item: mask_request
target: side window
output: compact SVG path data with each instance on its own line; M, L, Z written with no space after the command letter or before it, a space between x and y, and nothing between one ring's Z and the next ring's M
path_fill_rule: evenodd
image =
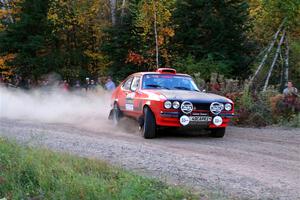
M126 90L130 90L130 88L133 78L132 77L130 78L124 82L124 85L123 83L122 89Z
M134 91L136 91L138 89L140 82L140 77L135 77L131 86L131 90Z

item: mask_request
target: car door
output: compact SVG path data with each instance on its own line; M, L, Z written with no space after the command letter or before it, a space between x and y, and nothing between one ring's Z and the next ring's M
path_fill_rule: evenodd
M137 107L138 107L136 99L137 95L137 91L140 84L139 85L140 80L139 76L134 76L131 83L130 88L127 92L125 100L125 111L127 115L134 117L136 117Z
M126 114L126 113L128 113L126 112L131 110L129 106L127 104L127 98L128 94L130 94L131 93L130 88L132 83L133 77L128 77L124 82L122 86L121 87L121 92L119 94L118 99L118 103L121 110L122 111ZM133 108L132 109L133 111Z
M132 115L135 117L139 117L142 112L142 93L140 91L141 80L141 76L135 76L132 82L131 87L131 94L129 96L130 99L133 104L133 110Z

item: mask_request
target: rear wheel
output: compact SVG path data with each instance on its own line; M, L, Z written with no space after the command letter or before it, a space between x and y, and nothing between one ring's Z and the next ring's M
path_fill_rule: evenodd
M156 124L154 115L150 109L151 108L145 107L144 110L144 120L143 124L141 128L141 132L142 136L146 139L150 139L155 137L156 135Z
M220 138L224 137L225 133L225 128L214 128L216 129L211 129L211 136L216 138Z

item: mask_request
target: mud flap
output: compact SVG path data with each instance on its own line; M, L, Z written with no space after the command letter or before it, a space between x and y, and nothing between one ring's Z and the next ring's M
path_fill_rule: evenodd
M114 119L113 118L113 109L111 110L110 111L108 118L110 120Z

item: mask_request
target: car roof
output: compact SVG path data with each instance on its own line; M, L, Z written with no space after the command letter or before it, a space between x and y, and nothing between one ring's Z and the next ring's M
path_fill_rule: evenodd
M177 75L182 76L191 77L190 75L181 73L168 73L154 72L137 72L139 73L135 73L130 76L134 76L143 75L141 76L146 75L175 75L173 76Z

